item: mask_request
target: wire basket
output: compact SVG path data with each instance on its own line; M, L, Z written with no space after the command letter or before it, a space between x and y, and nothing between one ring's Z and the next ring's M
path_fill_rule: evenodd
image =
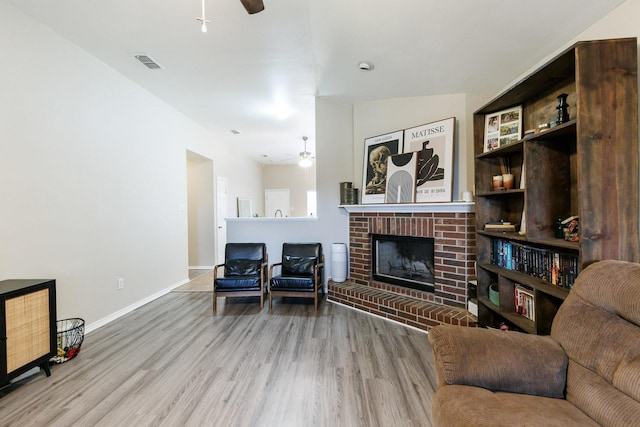
M70 319L57 320L57 355L49 360L53 363L63 363L74 358L79 352L84 339L84 329L85 323L83 319L79 318L70 318Z

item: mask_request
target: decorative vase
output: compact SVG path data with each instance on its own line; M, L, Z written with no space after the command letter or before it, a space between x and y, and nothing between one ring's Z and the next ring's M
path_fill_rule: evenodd
M502 175L503 181L503 185L504 189L512 189L514 186L514 175L509 173L508 174L504 174Z
M498 284L496 283L491 283L489 287L489 298L492 303L496 306L500 306L499 299L499 293Z
M557 97L558 101L557 110L557 114L556 123L557 125L568 122L570 120L568 110L569 105L567 103L567 99L568 95L563 93Z
M340 182L340 204L347 204L348 194L349 191L352 187L352 182Z

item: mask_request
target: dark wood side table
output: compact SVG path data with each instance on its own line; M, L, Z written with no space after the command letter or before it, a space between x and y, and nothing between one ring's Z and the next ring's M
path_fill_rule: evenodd
M10 380L37 366L41 367L45 372L47 376L51 375L49 364L49 359L57 354L56 303L55 280L49 279L20 279L0 281L0 386L8 384Z

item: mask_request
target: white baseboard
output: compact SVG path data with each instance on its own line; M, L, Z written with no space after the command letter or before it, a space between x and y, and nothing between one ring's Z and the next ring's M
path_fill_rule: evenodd
M191 270L211 270L216 266L212 265L210 266L189 266L188 269Z
M85 335L119 318L133 311L138 308L147 304L163 296L172 291L172 290L189 282L189 279L185 279L179 282L134 303L122 309L92 323L85 326Z

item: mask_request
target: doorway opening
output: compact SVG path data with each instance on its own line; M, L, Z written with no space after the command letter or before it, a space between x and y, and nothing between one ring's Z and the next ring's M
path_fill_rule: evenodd
M188 150L186 154L187 166L187 182L188 236L188 264L190 270L212 269L215 262L215 236L214 221L215 215L213 194L213 160Z

